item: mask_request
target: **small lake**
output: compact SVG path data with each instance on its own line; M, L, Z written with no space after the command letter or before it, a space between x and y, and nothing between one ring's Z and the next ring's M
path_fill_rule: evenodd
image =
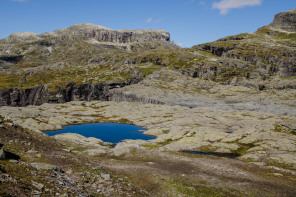
M131 139L135 140L137 139L146 140L155 139L155 137L153 137L145 135L141 132L139 131L144 131L145 129L137 126L128 124L110 123L88 123L90 124L75 125L63 127L63 129L58 131L44 132L50 136L52 136L65 133L76 133L82 135L86 137L94 137L100 139L105 142L116 143L126 139Z

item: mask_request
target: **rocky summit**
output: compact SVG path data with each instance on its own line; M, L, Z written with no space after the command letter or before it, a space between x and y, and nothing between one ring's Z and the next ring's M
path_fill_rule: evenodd
M296 180L296 45L296 11L292 10L277 14L272 22L252 33L244 33L223 38L213 42L196 45L191 48L181 48L171 41L170 34L163 30L114 30L94 24L80 24L48 33L37 34L29 32L12 34L0 41L0 195L7 196L295 196ZM112 122L134 124L147 129L144 134L157 137L152 140L125 140L117 144L111 144L95 138L89 138L76 134L62 134L50 137L42 132L58 130L67 125L101 122Z
M274 21L269 25L276 28L280 28L287 31L294 32L296 31L296 9L292 9L286 12L280 13L276 15Z

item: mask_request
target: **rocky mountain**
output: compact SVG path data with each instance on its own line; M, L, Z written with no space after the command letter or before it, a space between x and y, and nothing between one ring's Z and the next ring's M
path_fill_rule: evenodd
M63 102L74 100L78 97L82 100L97 99L108 99L108 93L104 90L114 87L118 87L137 82L152 70L154 69L155 65L141 66L129 66L128 60L125 61L123 66L118 66L129 55L137 56L141 51L151 49L175 49L180 48L170 41L170 37L169 33L162 30L133 30L135 31L123 30L116 31L104 27L90 24L75 25L63 30L57 30L52 33L35 34L33 33L15 33L0 41L1 89L1 105L16 105L39 104L46 102Z
M219 39L218 41L195 46L193 48L211 53L222 58L225 61L230 62L236 59L237 65L233 67L247 71L239 73L244 77L252 79L259 75L264 79L269 78L275 75L282 77L290 77L295 76L296 70L295 64L296 60L296 30L295 32L296 13L295 9L286 12L280 13L276 15L274 20L270 25L259 28L255 33L246 33Z
M154 72L164 69L168 71L175 71L187 76L204 80L208 80L221 84L230 84L254 88L259 90L270 89L295 89L296 57L296 49L295 15L295 9L276 15L272 23L259 29L253 33L245 33L220 39L214 42L193 46L192 49L184 49L180 48L170 41L170 36L168 32L161 30L112 30L101 26L90 24L78 24L62 30L57 30L51 33L36 34L32 33L15 33L4 39L0 40L0 105L24 106L30 104L38 105L47 102L57 103L78 100L110 100L115 95L109 90L116 88L138 83Z
M0 40L0 196L183 196L296 196L296 73L296 48L295 9L285 12L279 13L271 24L260 28L255 33L246 33L222 38L214 42L201 44L188 48L180 48L170 41L170 34L161 30L113 30L100 26L89 24L78 24L65 29L43 34L25 33L17 33ZM155 136L154 140L124 140L116 144L105 142L100 139L70 133L48 136L42 132L57 130L69 125L106 122L132 124L145 128L144 135Z

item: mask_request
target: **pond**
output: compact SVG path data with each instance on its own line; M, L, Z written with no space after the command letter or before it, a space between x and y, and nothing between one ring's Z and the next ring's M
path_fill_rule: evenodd
M207 152L191 151L183 151L183 152L191 154L204 155L213 156L224 157L232 159L235 159L241 155L237 153L227 153L211 152Z
M116 143L126 139L131 139L135 140L137 139L146 140L155 139L155 137L148 136L143 134L141 131L144 131L145 129L137 126L128 124L110 123L88 123L90 124L75 125L63 127L63 129L58 131L56 131L44 132L50 136L52 136L65 133L76 133L82 135L86 137L94 137L100 139L105 142Z

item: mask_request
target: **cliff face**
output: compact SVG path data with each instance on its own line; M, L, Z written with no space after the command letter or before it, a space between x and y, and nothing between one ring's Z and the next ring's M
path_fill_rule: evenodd
M5 105L14 106L40 105L44 103L62 103L72 101L81 101L86 100L84 101L99 100L108 100L109 96L109 90L112 86L101 84L96 85L90 84L86 84L78 87L73 84L69 84L65 89L61 89L54 92L49 90L44 86L22 90L18 89L10 89L4 92L0 92L0 106L7 106Z
M56 32L60 33L65 33L69 34L79 35L86 39L90 39L93 38L98 41L113 42L118 43L139 42L162 41L170 41L170 34L167 32L163 30L113 30L100 26L98 26L90 24L79 24L70 27L65 30L60 31L56 31Z
M86 23L84 24L80 24L74 25L65 29L60 29L50 33L46 33L36 34L31 32L13 33L9 37L5 39L6 44L15 44L16 42L37 41L41 45L51 46L51 45L55 44L54 38L59 39L58 41L60 42L67 39L70 40L76 39L93 40L100 42L110 42L124 44L124 43L141 42L146 42L159 41L170 42L170 34L163 30L140 29L138 30L113 30L102 26ZM178 47L172 43L172 47Z
M0 106L19 106L36 105L40 105L44 103L63 103L73 101L86 101L99 100L106 101L110 100L111 95L110 91L111 89L120 87L126 84L85 84L80 86L76 86L76 85L72 83L68 84L66 88L61 88L57 91L53 91L49 90L46 86L44 86L22 90L18 89L10 89L7 91L0 92Z

